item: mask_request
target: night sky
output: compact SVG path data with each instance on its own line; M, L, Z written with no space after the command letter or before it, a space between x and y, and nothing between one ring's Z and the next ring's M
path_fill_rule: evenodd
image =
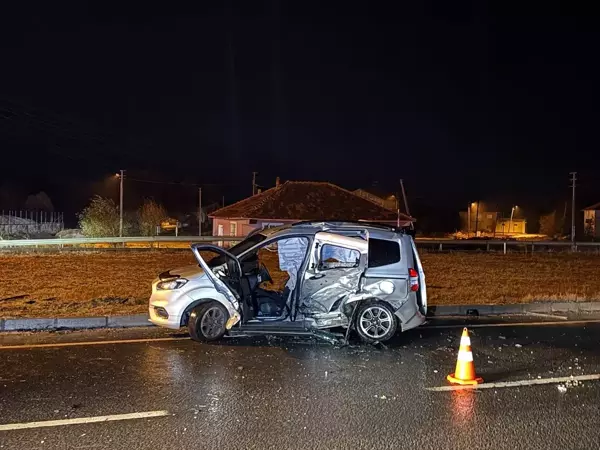
M72 4L11 2L0 9L0 146L2 154L2 208L11 208L18 198L42 190L49 194L57 209L73 215L94 192L117 197L117 186L108 176L123 168L131 178L205 185L206 203L226 197L228 203L251 194L252 170L259 171L258 184L270 188L278 175L283 180L327 180L351 189L377 184L382 191L397 192L399 179L403 177L413 214L451 216L478 198L496 203L509 212L512 203L537 212L562 205L569 196L569 171L579 171L579 208L600 201L598 131L599 80L597 15L574 2L399 2L386 8L382 2L291 2L269 1L196 2L194 8L163 2L111 9L104 2L89 8L82 2ZM154 196L171 209L194 210L196 187L130 182L126 201L132 206L144 196Z

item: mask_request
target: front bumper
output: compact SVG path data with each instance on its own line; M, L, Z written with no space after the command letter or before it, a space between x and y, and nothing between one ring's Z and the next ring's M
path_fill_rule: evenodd
M165 291L160 291L154 290L149 301L149 321L154 324L163 327L173 329L179 329L181 326L181 320L185 310L192 300L188 295L177 290Z
M181 326L181 316L168 315L168 318L158 314L157 308L163 308L163 307L150 304L149 309L149 321L154 324L163 327L173 329L179 329Z

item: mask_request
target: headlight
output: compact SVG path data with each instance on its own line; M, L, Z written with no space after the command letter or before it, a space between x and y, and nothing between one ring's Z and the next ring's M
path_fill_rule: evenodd
M179 278L178 279L162 281L157 284L157 289L160 290L175 290L180 288L185 285L188 281L187 279Z

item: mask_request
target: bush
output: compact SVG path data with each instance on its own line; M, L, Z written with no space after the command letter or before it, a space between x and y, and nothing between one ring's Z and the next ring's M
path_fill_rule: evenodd
M161 205L150 199L146 199L143 204L138 213L138 218L139 232L141 236L152 236L156 235L157 226L160 226L162 221L168 218L165 208Z
M118 208L114 201L100 196L95 196L90 203L79 215L79 226L85 237L110 237L119 236L120 217Z

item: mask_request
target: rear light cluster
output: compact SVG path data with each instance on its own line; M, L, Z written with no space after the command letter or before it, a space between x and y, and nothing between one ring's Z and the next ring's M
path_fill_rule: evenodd
M419 284L418 273L414 268L410 268L409 270L409 274L410 290L414 292L418 291L419 289Z

